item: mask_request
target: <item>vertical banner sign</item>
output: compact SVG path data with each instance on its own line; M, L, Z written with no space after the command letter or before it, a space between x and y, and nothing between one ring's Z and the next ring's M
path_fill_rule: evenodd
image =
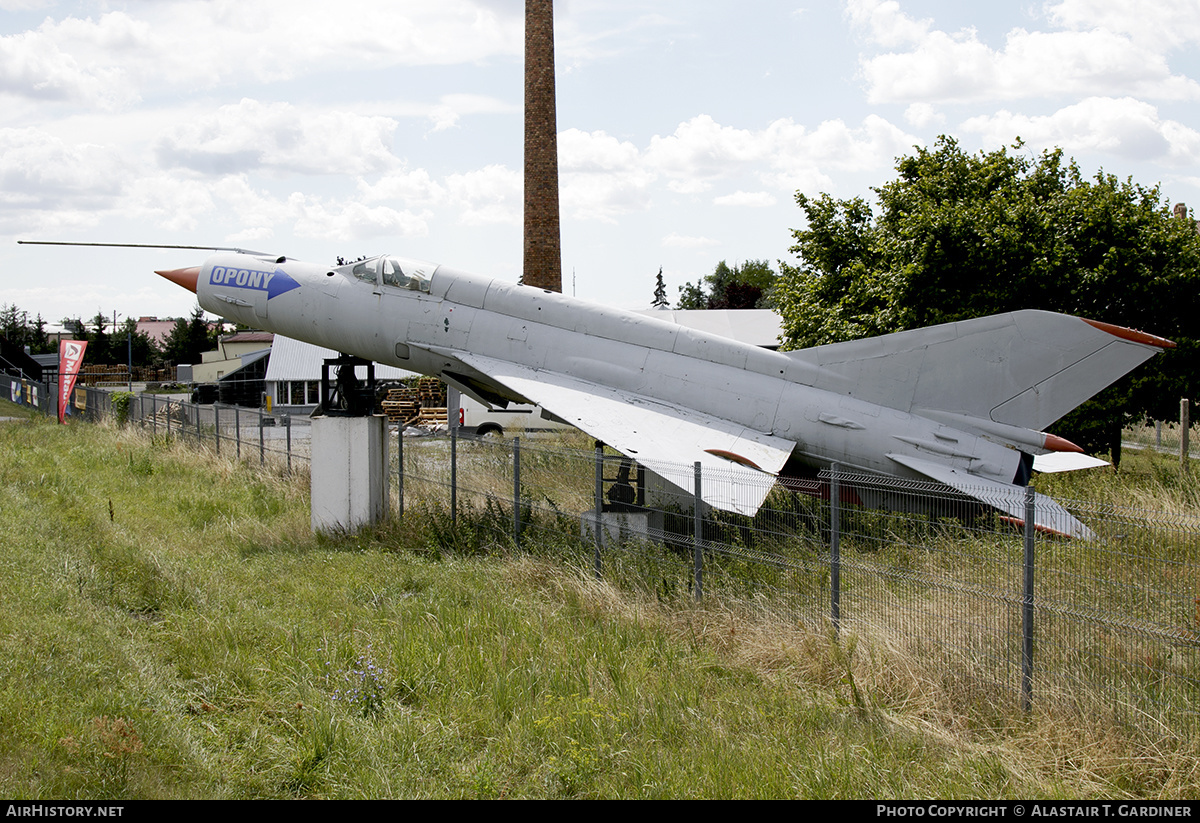
M60 346L58 415L60 424L64 422L69 397L74 388L86 346L86 341L62 340Z

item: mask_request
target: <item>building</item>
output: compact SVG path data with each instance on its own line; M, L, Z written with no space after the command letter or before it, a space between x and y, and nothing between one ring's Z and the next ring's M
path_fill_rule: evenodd
M265 374L265 391L271 402L274 411L298 414L307 414L313 412L319 402L319 383L324 360L339 357L336 351L282 336L275 336ZM375 380L397 380L414 376L413 372L381 364L375 364ZM364 366L356 372L361 379L365 379L366 371Z
M257 331L244 331L221 337L217 350L202 353L202 362L192 366L192 383L209 383L216 382L226 375L247 365L251 361L243 359L250 355L257 355L261 352L270 350L274 337L273 333Z

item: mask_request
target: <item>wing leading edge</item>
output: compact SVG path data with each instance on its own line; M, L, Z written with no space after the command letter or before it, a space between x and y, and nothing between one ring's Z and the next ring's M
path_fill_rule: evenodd
M775 476L790 456L794 444L788 440L742 427L725 420L657 401L636 394L582 381L562 374L535 369L474 354L458 352L455 356L509 389L543 406L546 410L636 460L688 494L694 492L694 462L700 462L703 470L701 498L715 508L753 516L775 483Z

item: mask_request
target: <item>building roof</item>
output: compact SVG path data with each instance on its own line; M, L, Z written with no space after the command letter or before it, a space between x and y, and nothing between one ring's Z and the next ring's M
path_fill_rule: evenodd
M280 335L275 335L265 379L271 381L320 380L323 360L338 358L338 352ZM412 376L416 373L377 363L375 369L376 379L399 379Z
M145 333L152 342L161 347L166 341L176 324L176 320L160 320L156 318L140 318L137 322L136 329L138 333Z
M233 333L233 334L222 336L221 341L222 344L233 343L262 343L270 345L274 339L275 335L270 332L248 330Z

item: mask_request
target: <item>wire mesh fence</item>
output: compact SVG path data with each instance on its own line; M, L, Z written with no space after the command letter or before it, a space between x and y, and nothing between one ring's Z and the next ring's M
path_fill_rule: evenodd
M477 552L518 547L580 560L608 579L631 583L667 598L721 596L752 599L817 630L869 641L916 662L965 700L988 706L1033 705L1147 727L1168 736L1192 738L1200 729L1200 518L1064 499L1057 502L1093 532L1091 540L1065 538L1027 525L1061 516L1050 500L1028 498L1025 517L1014 516L1010 507L929 482L834 472L786 484L747 472L656 465L657 474L579 434L506 440L452 436L396 436L391 441L392 507L404 516L432 510L450 521L447 548ZM306 467L309 427L256 410L196 404L149 395L130 397L125 418L157 434L179 437L251 464ZM714 509L697 499L696 489L720 490L761 482L763 502L752 517ZM72 411L88 420L119 416L119 406L104 392L80 388ZM9 390L53 414L52 392L9 384Z
M1191 738L1200 727L1200 520L1072 501L1057 501L1094 531L1094 539L1071 539L1028 525L1060 518L1058 504L1029 496L1033 517L1020 518L937 483L827 472L792 489L763 476L772 487L753 518L696 505L695 493L650 477L631 500L611 490L640 469L621 455L534 441L485 442L464 438L405 440L403 469L405 504L448 508L486 542L571 544L606 577L630 578L665 595L712 593L767 601L815 629L870 640L940 673L944 686L983 705L1039 706L1134 724L1152 724L1168 734ZM744 474L705 470L700 484L745 483Z

